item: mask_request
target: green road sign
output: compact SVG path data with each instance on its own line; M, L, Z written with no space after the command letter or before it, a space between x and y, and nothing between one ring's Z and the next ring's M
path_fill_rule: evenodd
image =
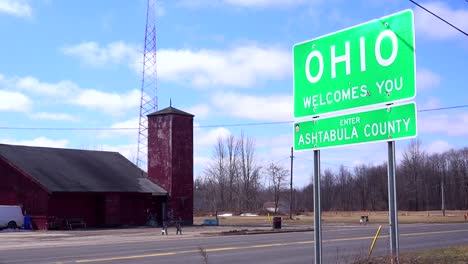
M385 108L357 113L296 123L294 125L294 142L295 150L318 149L354 144L405 139L417 136L417 130L416 107L415 103L403 104L405 105L391 106Z
M296 118L316 115L365 106L381 104L414 98L416 94L415 83L415 59L414 24L413 13L411 9L401 12L301 43L297 44L293 47L294 73L294 114Z

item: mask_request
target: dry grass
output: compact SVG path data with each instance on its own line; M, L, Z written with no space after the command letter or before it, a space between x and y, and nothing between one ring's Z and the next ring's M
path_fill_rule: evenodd
M467 211L446 211L446 216L444 217L440 211L423 211L415 212L399 211L398 217L399 223L403 224L408 223L461 223L465 221L463 216ZM324 223L336 223L359 224L359 219L361 215L366 215L366 212L355 211L351 212L322 212L322 219ZM269 225L270 223L267 216L244 217L236 216L230 217L219 217L221 225L247 226L260 225ZM290 220L288 216L282 216L282 220L283 224L294 225L308 225L313 224L313 212L302 215L293 216L294 220ZM389 222L388 212L384 211L377 212L368 212L370 223L380 223L384 224ZM215 218L212 216L207 216L203 217L195 217L195 224L201 224L204 219L211 218L209 219Z
M468 245L463 246L453 247L447 248L426 250L413 252L409 253L405 253L400 255L400 264L436 264L434 263L443 264L459 264L468 263ZM391 264L391 257L376 257L369 259L364 259L353 262L353 264Z

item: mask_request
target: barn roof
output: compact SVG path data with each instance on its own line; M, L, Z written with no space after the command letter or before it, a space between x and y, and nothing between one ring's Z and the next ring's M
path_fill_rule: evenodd
M50 192L130 192L151 193L155 195L165 195L167 192L159 186L148 179L146 173L119 153L113 152L37 147L24 146L0 144L0 157L31 177L44 187Z

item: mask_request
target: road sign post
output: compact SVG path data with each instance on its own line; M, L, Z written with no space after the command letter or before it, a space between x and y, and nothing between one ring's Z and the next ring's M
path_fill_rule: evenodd
M311 116L351 109L365 106L383 104L414 98L416 94L415 83L415 63L413 14L410 9L402 12L378 19L308 41L297 44L293 47L294 73L294 114L296 118Z
M395 173L396 169L395 148L395 141L389 141L388 144L388 188L389 208L390 238L390 244L392 259L392 264L396 258L398 264L399 244L398 219L397 208L396 185L396 177Z
M320 178L320 150L314 150L314 233L315 255L315 263L320 264L322 263L322 241L321 237L322 233L321 224L321 211Z

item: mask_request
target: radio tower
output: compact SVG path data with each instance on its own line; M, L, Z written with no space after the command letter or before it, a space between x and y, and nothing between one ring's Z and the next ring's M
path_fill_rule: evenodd
M157 99L157 82L156 47L156 0L148 0L147 5L146 24L144 45L142 78L140 112L137 157L137 166L147 171L147 158L148 136L148 124L147 115L158 110Z

